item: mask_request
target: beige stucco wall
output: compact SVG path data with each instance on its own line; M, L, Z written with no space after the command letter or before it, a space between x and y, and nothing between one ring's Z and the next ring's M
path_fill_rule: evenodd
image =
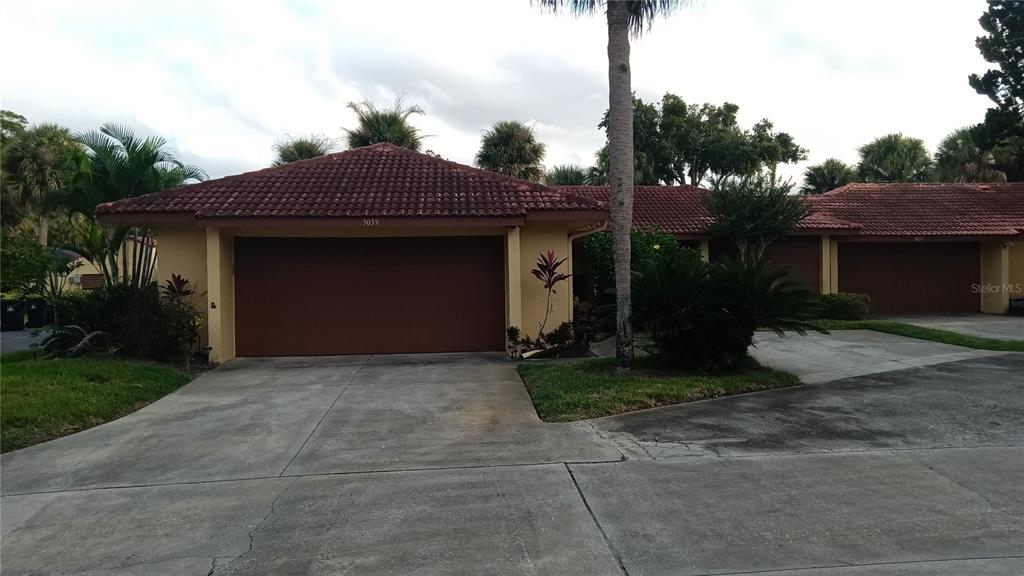
M569 242L569 232L564 223L546 223L523 227L520 231L522 320L521 331L524 336L536 337L543 321L547 304L547 292L540 281L531 273L540 254L554 250L557 259L568 258L559 270L571 274L571 252ZM551 299L551 310L544 330L549 331L572 318L572 285L566 282L558 285Z
M209 289L207 296L209 321L208 340L210 348L210 361L219 364L235 358L234 289L234 262L233 237L218 228L206 228L207 274Z
M981 303L981 311L985 313L1001 314L1007 310L1009 299L1009 250L1007 245L1004 241L981 242L981 268L980 285L978 290Z
M207 280L206 243L205 229L191 227L168 227L156 229L158 255L155 281L161 285L174 274L178 274L188 279L196 293L192 298L192 303L206 318L208 303L207 297L210 287ZM209 344L205 319L201 331L201 341L204 346Z
M1011 243L1008 249L1008 270L1009 298L1024 298L1024 236Z

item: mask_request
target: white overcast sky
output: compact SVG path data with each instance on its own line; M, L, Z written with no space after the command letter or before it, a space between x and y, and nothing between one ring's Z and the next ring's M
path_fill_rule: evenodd
M424 146L458 162L472 163L483 129L497 120L531 122L548 149L545 164L590 164L605 135L595 127L607 105L606 36L603 17L580 18L545 13L528 0L254 1L113 1L0 0L0 106L24 114L31 122L58 121L78 132L115 120L168 138L181 157L203 167L214 177L265 167L273 159L272 144L282 136L321 133L340 139L355 120L345 103L365 99L388 105L396 93L427 111L412 121L429 137ZM989 102L967 86L967 75L987 68L974 45L985 0L696 0L633 42L633 88L641 98L654 101L670 91L693 103L732 101L740 106L740 121L747 126L766 116L808 150L811 164L832 156L854 163L858 145L895 130L923 139L932 150L951 129L981 121ZM801 165L782 170L799 181Z

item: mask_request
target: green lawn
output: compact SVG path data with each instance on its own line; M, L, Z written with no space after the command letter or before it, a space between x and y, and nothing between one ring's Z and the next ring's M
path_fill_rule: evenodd
M528 389L540 418L546 421L571 421L623 413L643 409L747 392L792 386L799 383L797 376L767 369L752 363L745 371L720 375L710 375L686 373L659 367L653 358L636 359L633 369L624 373L616 373L614 359L601 358L562 362L523 362L517 368Z
M905 323L885 320L865 320L853 321L823 320L817 324L826 330L860 329L866 329L908 337L983 350L1023 352L1024 348L1024 340L996 340L961 334L944 330L921 327Z
M189 375L170 367L158 364L106 358L45 359L33 360L31 352L18 352L0 356L0 451L6 452L76 432L128 414L178 388L190 380Z

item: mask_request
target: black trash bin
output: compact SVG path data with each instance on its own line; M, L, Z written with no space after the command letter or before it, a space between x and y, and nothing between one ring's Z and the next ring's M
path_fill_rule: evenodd
M44 298L31 298L26 301L27 314L26 328L41 328L49 324L50 314L50 307L48 301Z
M6 300L0 300L0 328L4 331L15 331L24 329L25 319L25 302L22 300Z

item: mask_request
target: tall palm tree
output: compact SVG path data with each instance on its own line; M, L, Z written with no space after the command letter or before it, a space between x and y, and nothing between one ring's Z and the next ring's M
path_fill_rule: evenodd
M945 137L940 144L935 155L935 160L937 175L940 181L951 182L994 182L1006 180L1006 174L997 169L995 160L991 152L982 150L975 140L975 127L965 127L956 130Z
M633 146L633 109L630 60L630 36L638 37L651 26L655 17L669 14L685 0L539 0L541 5L555 11L564 8L577 15L591 15L601 10L606 14L608 37L607 49L609 84L608 134L610 151L609 176L611 230L613 235L616 299L616 354L618 366L623 369L628 368L633 358L632 314L631 309L630 232L632 220L634 169Z
M332 152L335 146L335 140L324 135L313 134L306 137L290 137L279 141L274 144L274 149L276 156L272 166L278 166L292 162L323 156Z
M153 253L154 240L151 229L101 226L93 219L95 209L99 204L159 191L206 179L206 173L198 167L181 162L169 148L166 140L159 137L140 138L127 126L116 124L103 124L99 130L76 134L75 138L86 150L88 160L76 176L75 185L64 193L61 200L70 212L84 216L84 228L81 232L82 245L74 248L100 269L107 284L122 284L133 287L140 287L151 282L155 264ZM131 238L131 260L128 247L124 244Z
M858 177L865 182L885 182L889 183L906 182L925 182L933 180L933 166L931 157L922 140L905 136L900 133L893 133L878 138L858 149L860 160L858 167Z
M805 195L821 194L835 189L854 181L856 177L855 169L837 158L829 158L820 164L809 166L804 173L804 185L801 189L801 193Z
M73 173L73 156L78 147L68 129L56 124L44 123L30 127L14 141L4 160L12 167L11 193L14 200L38 218L38 240L41 245L47 246L50 205L49 198L68 183Z
M479 167L523 180L539 181L543 175L542 163L545 151L545 145L537 141L531 127L516 121L500 121L484 132L480 149L476 156L476 163Z
M379 108L371 102L351 102L347 105L357 115L358 125L355 129L346 129L349 148L356 148L382 142L386 142L415 151L420 151L423 137L418 129L410 124L409 119L413 114L424 114L423 109L416 105L406 106L401 98L397 98L391 108Z

